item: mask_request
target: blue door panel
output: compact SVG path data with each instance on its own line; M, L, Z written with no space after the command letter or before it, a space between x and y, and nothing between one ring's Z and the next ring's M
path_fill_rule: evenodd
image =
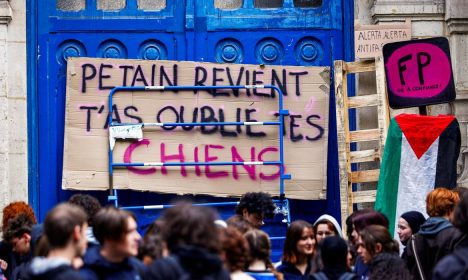
M247 34L241 31L221 32L209 32L205 39L197 37L195 43L199 53L193 59L223 63L271 64L282 65L324 66L331 66L331 52L330 31L281 30L279 31L251 31Z
M175 36L170 33L164 33L156 35L153 33L138 33L129 34L120 32L102 35L104 34L94 33L80 33L76 34L72 33L50 35L50 40L49 47L56 50L50 54L52 59L66 67L66 58L70 56L80 56L112 58L157 59L161 60L174 59L178 59L178 53L183 51L184 47L184 40L178 40Z
M256 30L261 29L265 30L278 29L291 29L295 28L312 29L335 29L342 30L342 2L338 0L323 0L321 7L307 8L300 8L294 7L292 0L285 0L282 8L258 8L254 7L253 1L243 1L242 7L235 9L219 9L214 6L214 1L209 1L189 0L187 7L187 29L194 29L198 28L195 23L206 22L205 29L209 31L218 30L244 30L249 29ZM196 5L195 3L204 2L204 5ZM197 18L204 18L204 21L197 21Z
M165 6L161 9L146 10L139 8L136 0L130 0L124 1L125 5L117 10L111 10L107 9L105 10L99 9L97 4L98 0L86 0L85 6L72 9L61 7L57 4L61 1L51 1L43 1L46 3L40 3L39 8L42 9L47 9L47 14L42 14L42 16L46 16L50 18L58 18L63 19L65 18L84 19L88 20L93 19L114 19L131 18L134 20L141 20L142 18L155 19L153 18L162 19L176 18L174 17L180 11L185 12L185 5L180 5L184 0L165 0ZM159 26L162 28L168 28L163 26ZM108 1L99 1L102 2L110 2ZM100 28L94 27L95 30Z

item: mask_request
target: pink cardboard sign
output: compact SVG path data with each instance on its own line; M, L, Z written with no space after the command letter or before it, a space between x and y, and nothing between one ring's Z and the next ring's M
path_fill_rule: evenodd
M401 108L422 106L449 102L455 99L455 90L452 71L448 41L446 38L431 38L426 39L386 44L383 49L388 93L389 99L389 103L392 108Z

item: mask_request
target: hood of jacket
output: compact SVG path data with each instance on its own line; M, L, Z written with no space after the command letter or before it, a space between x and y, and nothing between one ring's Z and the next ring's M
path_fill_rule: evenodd
M429 235L435 235L437 234L441 231L447 228L453 227L453 223L452 225L447 219L440 217L431 217L422 225L421 225L419 233L424 236L424 235L428 236Z
M173 249L171 253L177 257L182 265L186 271L196 274L201 274L203 275L212 272L218 271L222 268L223 264L218 254L210 252L204 248L193 246L180 246Z
M105 271L109 271L124 270L128 268L130 270L134 268L132 264L133 258L126 258L123 262L117 263L110 262L101 255L100 252L101 246L94 246L89 248L83 258L85 268L86 267L91 267L98 270Z
M71 266L71 262L68 260L64 258L52 258L38 257L34 257L28 269L27 274L36 276L46 274L50 272L51 271L63 266Z
M334 217L327 214L324 214L319 217L314 224L314 226L321 221L328 221L332 223L337 231L339 236L342 237L342 231L341 227L337 221Z

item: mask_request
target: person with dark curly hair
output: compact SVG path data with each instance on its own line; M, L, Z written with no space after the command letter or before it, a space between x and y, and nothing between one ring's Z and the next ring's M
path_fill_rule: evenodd
M240 200L236 208L236 214L241 217L248 222L255 228L260 228L264 223L264 218L273 218L275 214L276 207L272 200L272 198L270 194L263 192L248 192L243 195Z
M221 251L221 243L218 228L215 222L217 215L213 209L201 206L194 206L188 203L180 203L164 211L160 218L164 226L161 230L161 236L166 245L169 252L169 256L165 258L157 260L150 265L143 279L164 280L196 279L213 280L224 280L230 279L229 274L224 267L219 255Z
M6 269L4 270L4 274L7 279L12 279L13 271L15 271L17 267L24 263L27 263L31 258L35 243L39 238L42 233L42 227L36 224L36 218L33 209L26 203L22 201L17 201L9 204L3 209L2 224L3 238L5 239L0 242L0 259L4 260L8 264ZM29 234L31 238L30 244L27 246L31 247L28 253L21 255L14 251L10 243L6 241L5 237L8 225L11 220L19 216L20 215L25 216L20 220L28 220L33 225Z
M84 210L87 215L88 219L88 223L87 234L88 245L91 246L99 245L99 243L94 236L93 231L93 220L96 214L102 207L99 201L94 197L90 195L86 194L75 194L67 201L71 204L76 205L80 207Z
M22 201L16 201L9 204L3 209L2 224L2 231L4 236L8 224L10 220L16 217L21 214L27 216L32 223L36 225L36 218L33 209L26 203ZM12 248L10 244L3 239L0 243L0 259L4 260L7 265L5 271L4 269L4 274L7 279L11 279L12 273L14 269L22 263L29 260L30 257L20 256L16 253L12 251ZM32 230L34 233L41 234L41 227L34 226ZM33 234L33 238L37 235Z
M10 261L9 265L10 271L4 274L9 273L9 279L17 279L25 269L31 260L33 255L35 246L39 238L42 234L42 227L35 224L35 219L32 219L29 213L21 213L9 220L3 236L5 242L9 243L10 253Z
M9 221L3 236L5 240L11 244L13 252L17 252L20 256L24 256L30 254L31 231L34 223L27 214L20 214Z
M33 209L26 203L22 201L17 201L9 204L3 209L2 226L2 231L5 232L7 226L9 221L20 214L23 214L27 216L31 220L33 224L37 223L35 215Z

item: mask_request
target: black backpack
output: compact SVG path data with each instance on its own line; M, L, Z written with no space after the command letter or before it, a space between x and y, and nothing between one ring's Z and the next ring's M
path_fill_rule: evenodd
M353 273L347 272L345 272L337 279L340 280L351 280L355 278L357 276ZM322 272L317 272L319 273L314 273L312 276L313 279L318 280L329 280L329 279L326 275L326 274Z

